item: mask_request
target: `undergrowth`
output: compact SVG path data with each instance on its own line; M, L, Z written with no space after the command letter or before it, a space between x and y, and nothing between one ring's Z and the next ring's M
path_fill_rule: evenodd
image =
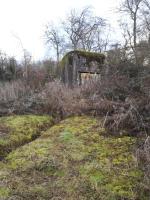
M1 184L0 197L3 199L41 199L45 200L52 199L57 199L74 200L78 199L91 200L120 200L124 199L128 200L143 199L148 200L149 198L146 193L139 189L143 175L142 171L138 168L136 158L134 153L136 141L136 137L122 136L118 137L107 135L106 131L103 127L103 122L92 117L80 116L82 117L72 117L63 121L44 132L39 138L34 141L19 148L11 153L6 157L5 162L0 162L0 176Z

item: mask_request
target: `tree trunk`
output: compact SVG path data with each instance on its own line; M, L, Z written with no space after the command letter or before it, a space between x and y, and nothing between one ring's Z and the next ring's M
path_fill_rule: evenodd
M57 44L57 50L56 48L57 53L56 51L57 55L57 67L59 63L59 48Z
M137 66L138 64L137 51L137 12L135 12L134 15L134 20L133 24L134 22L133 29L133 43L134 49L133 52L134 50L135 62Z

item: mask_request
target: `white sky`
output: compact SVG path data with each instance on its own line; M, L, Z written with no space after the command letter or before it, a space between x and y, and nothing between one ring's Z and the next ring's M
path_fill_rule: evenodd
M117 14L115 14L114 9L119 6L120 0L0 0L0 8L1 6L0 15L0 49L5 52L9 55L14 56L18 59L21 59L22 55L22 49L19 41L13 36L16 35L21 39L24 48L28 50L32 55L34 60L41 59L48 55L44 42L42 38L44 31L44 26L47 22L54 21L54 23L60 22L58 21L64 18L71 8L81 8L85 6L89 6L89 5L93 6L95 10L95 14L99 16L109 20L109 21L115 29L117 26Z

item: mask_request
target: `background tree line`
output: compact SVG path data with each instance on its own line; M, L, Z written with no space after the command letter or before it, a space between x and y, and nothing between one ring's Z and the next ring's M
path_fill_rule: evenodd
M137 65L150 64L150 58L149 54L150 50L150 0L123 0L119 8L117 8L117 12L120 14L120 18L119 22L120 26L120 32L122 33L122 37L121 41L117 42L113 42L111 38L111 34L115 34L111 30L111 26L107 20L102 18L99 16L95 16L91 7L87 7L80 10L72 9L63 21L62 20L58 26L56 26L52 23L47 23L45 31L45 37L46 43L51 49L51 50L56 52L57 58L57 62L59 62L62 55L66 52L70 50L80 49L89 51L102 52L108 51L108 54L110 55L114 54L112 57L112 62L114 62L113 58L118 56L118 59L125 60L128 60ZM119 51L121 55L117 55ZM110 49L111 54L109 54Z
M44 35L44 40L47 46L50 47L50 52L55 52L56 58L48 59L38 62L32 62L32 58L26 49L22 46L23 58L21 63L17 63L16 59L8 56L4 53L0 52L0 81L7 81L13 80L20 77L27 80L32 79L32 75L39 74L45 74L44 77L48 77L55 78L59 77L58 74L59 71L57 67L63 55L70 50L74 50L78 49L82 50L98 52L105 52L107 56L106 65L114 66L125 63L125 65L136 66L148 66L150 63L150 0L123 0L119 8L117 8L120 18L119 22L120 28L117 32L122 32L122 37L121 41L114 41L111 36L114 34L112 30L111 26L108 21L100 16L95 15L92 7L86 7L80 10L73 9L69 11L64 20L60 21L60 22L57 26L52 22L47 24L45 28ZM19 39L19 40L22 45L20 38ZM42 68L43 72L40 72Z

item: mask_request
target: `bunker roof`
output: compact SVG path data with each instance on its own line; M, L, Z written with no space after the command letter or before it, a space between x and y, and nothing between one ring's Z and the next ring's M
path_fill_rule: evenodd
M89 63L93 61L95 61L101 64L103 64L105 59L105 55L101 53L92 52L79 50L76 50L68 52L63 58L62 61L63 64L66 60L66 59L70 60L73 56L73 55L77 55L78 57L82 57L86 59L87 63Z

